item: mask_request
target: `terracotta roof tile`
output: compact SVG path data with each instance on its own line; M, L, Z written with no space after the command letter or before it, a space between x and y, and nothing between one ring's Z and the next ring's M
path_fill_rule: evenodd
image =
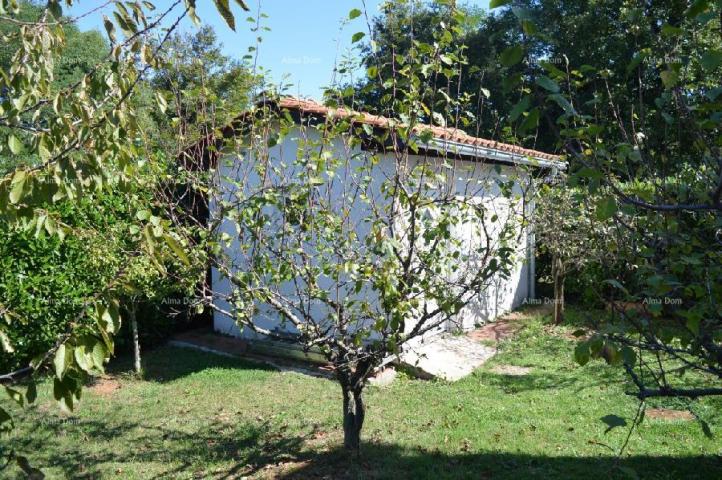
M430 129L435 138L452 141L467 145L488 148L523 156L555 161L560 161L559 156L543 152L472 136L459 129L420 124L415 127L414 132L419 133ZM399 122L390 118L363 112L358 112L344 108L331 108L311 100L288 97L284 97L278 102L278 106L283 109L294 110L304 113L326 116L355 117L355 121L376 127L385 128L391 127Z

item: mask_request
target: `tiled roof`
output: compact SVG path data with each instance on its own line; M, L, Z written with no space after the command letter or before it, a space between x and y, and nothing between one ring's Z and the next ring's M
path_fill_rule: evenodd
M441 127L423 124L419 124L413 129L417 133L430 130L435 139L457 142L465 145L482 147L521 156L554 161L560 161L559 156L543 152L472 136L460 129ZM303 113L325 116L353 117L356 122L382 128L392 127L399 122L390 118L363 112L358 112L343 108L331 108L311 100L289 97L285 97L279 100L277 105L282 109L294 110Z

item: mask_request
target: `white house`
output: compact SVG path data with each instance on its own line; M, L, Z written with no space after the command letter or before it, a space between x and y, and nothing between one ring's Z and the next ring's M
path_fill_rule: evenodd
M430 130L434 137L422 144L424 157L452 158L463 167L459 169L460 183L471 177L489 179L490 189L476 193L479 202L484 202L488 208L500 215L521 215L519 208L523 208L526 215L533 215L533 203L511 206L492 190L502 180L514 180L514 191L518 193L530 185L533 177L552 176L567 167L558 156L470 136L461 130L431 126L420 126L417 131ZM534 237L530 228L524 228L519 232L515 268L506 280L498 279L453 320L438 331L468 330L487 322L521 305L526 300L534 297ZM311 117L321 120L330 116L353 116L355 122L366 124L376 128L389 128L391 120L384 117L339 109L333 109L312 101L293 98L283 98L275 104L278 108L287 110L298 123ZM217 310L214 314L214 328L217 332L236 336L255 337L255 333L247 329L241 332L232 319ZM280 143L271 148L270 156L281 156L297 151L299 136L292 133L284 136ZM233 167L232 154L226 153L216 162L219 180L237 175ZM230 282L218 270L212 269L212 289L218 292L231 292ZM377 175L382 176L385 169L393 168L395 157L393 152L374 152L380 159L376 168ZM263 328L272 329L278 326L279 321L269 315L258 324ZM372 147L363 144L354 146L355 154L364 155ZM232 236L234 228L230 225L220 227ZM213 216L214 204L210 203L210 215ZM468 235L461 230L458 235ZM337 148L347 148L339 144Z

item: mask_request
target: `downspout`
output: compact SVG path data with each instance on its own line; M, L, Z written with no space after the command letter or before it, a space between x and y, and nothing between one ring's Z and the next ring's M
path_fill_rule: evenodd
M531 304L530 300L534 300L536 298L535 291L535 242L534 223L535 207L535 201L532 196L529 205L529 218L531 219L530 224L527 228L527 303Z

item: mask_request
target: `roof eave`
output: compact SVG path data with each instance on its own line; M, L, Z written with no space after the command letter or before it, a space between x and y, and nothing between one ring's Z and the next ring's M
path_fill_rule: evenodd
M470 145L450 140L438 138L434 138L429 141L422 143L425 148L442 152L478 158L484 158L505 163L525 165L540 168L545 168L564 171L567 167L566 163L559 160L554 160L533 156L527 156L516 153L508 152L478 145Z

